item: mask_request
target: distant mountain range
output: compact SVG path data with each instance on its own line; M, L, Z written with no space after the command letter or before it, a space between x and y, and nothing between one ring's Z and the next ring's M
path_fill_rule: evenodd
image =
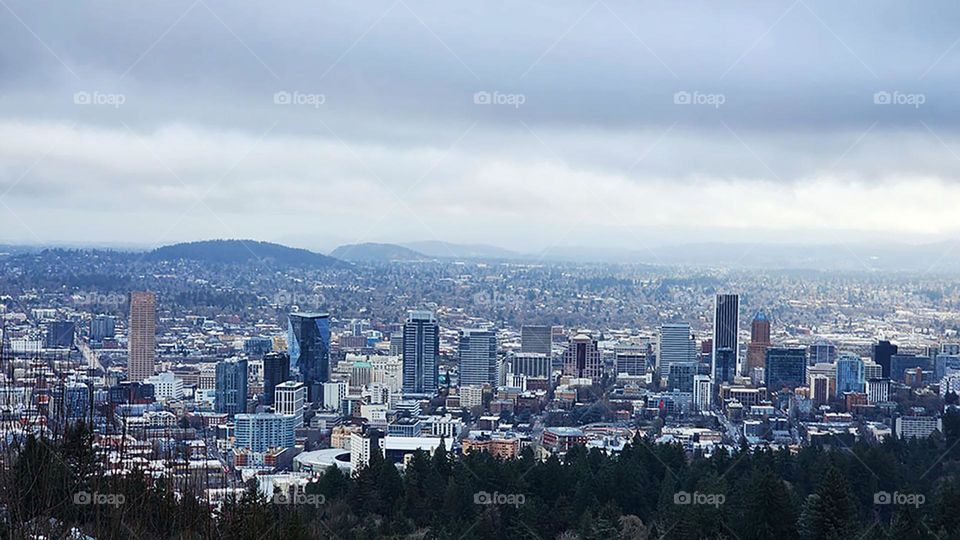
M524 263L558 262L632 264L668 267L684 266L705 268L881 272L898 271L949 274L960 272L960 240L920 244L887 243L812 244L724 243L673 244L642 248L627 246L621 249L586 246L560 246L534 253L521 253L489 245L436 242L414 242L402 244L378 243L349 244L338 247L328 255L274 243L249 240L208 240L168 245L137 256L149 260L174 260L181 259L222 263L240 263L270 260L282 265L327 267L339 264L404 261L459 260L514 261ZM42 246L0 245L0 257L39 253L46 248ZM116 254L137 252L124 249L92 249ZM64 247L52 249L78 249ZM86 252L92 248L79 248Z
M362 243L339 246L331 252L330 256L341 260L353 262L378 262L401 261L425 261L434 258L427 255L400 245L383 243Z
M307 265L325 267L343 263L335 258L303 249L290 247L272 243L250 240L208 240L175 244L158 248L148 253L145 258L153 260L176 260L180 259L220 263L241 263L250 261L269 260L283 265L300 266Z

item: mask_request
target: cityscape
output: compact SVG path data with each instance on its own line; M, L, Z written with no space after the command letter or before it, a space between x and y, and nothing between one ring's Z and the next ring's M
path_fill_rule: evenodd
M344 246L340 259L272 244L235 240L177 244L139 253L97 250L15 249L0 258L3 324L1 397L11 479L60 474L62 479L7 498L11 530L69 536L122 523L122 536L164 536L177 526L201 535L257 530L252 516L291 534L326 537L434 533L513 537L517 527L539 536L729 538L808 537L816 527L874 528L886 535L952 536L952 475L960 433L960 322L951 307L959 295L946 275L787 272L428 257L390 259L400 247L366 246L362 260L347 260L363 246ZM130 520L129 505L174 504L191 524ZM65 470L23 468L24 459L59 460ZM145 501L133 491L138 485L175 499ZM434 524L443 511L456 514L455 526ZM817 509L818 496L842 498ZM570 486L581 467L594 471ZM540 485L552 474L561 485Z
M489 540L960 540L960 52L960 3L808 0L649 0L330 1L180 0L0 0L0 540Z

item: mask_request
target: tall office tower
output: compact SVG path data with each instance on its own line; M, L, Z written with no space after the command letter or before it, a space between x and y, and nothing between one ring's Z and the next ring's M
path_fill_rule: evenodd
M44 337L44 348L61 348L65 349L72 348L74 344L75 330L75 323L71 321L53 321L45 324L46 333Z
M497 340L495 331L483 330L462 330L459 335L459 385L481 385L485 383L495 384L497 376Z
M289 314L288 339L288 350L291 370L296 369L299 374L299 380L303 382L307 388L309 401L314 402L320 399L322 383L329 381L330 367L330 344L331 340L329 315L325 313L304 313L298 312Z
M711 372L716 372L717 350L728 348L733 351L734 370L738 362L739 344L738 326L739 322L739 296L735 294L717 294L715 301L715 311L713 333L713 342L712 367ZM719 384L719 380L714 382Z
M749 375L754 368L763 367L764 365L766 351L771 345L770 336L771 330L770 321L762 311L756 314L751 324L751 339L748 345L747 356L744 369L745 375Z
M548 356L541 353L528 353L521 352L510 355L510 361L512 373L516 375L524 375L528 377L544 377L549 378L552 374L552 359Z
M281 414L295 417L294 426L300 428L303 424L303 411L306 400L306 388L303 383L291 381L287 381L277 385L275 392L276 399L274 408L276 413Z
M773 392L785 389L793 390L794 388L806 385L806 377L807 359L806 348L769 348L766 354L765 367L765 384L768 391Z
M724 347L714 352L714 359L712 375L713 379L718 386L724 383L732 383L736 374L736 356L733 350L728 347Z
M668 390L691 393L694 391L694 379L697 374L698 367L696 363L674 363L669 367L668 384Z
M131 293L130 300L128 339L128 381L140 381L155 374L156 334L156 297L154 293L146 291L136 291Z
M713 384L710 376L706 375L694 375L693 402L696 409L701 412L708 411L712 408L713 400Z
M544 354L549 357L552 355L552 327L543 325L523 325L521 328L521 352L526 353L537 353Z
M836 393L839 398L846 392L863 392L865 383L865 369L863 360L859 356L849 353L843 353L837 361L836 366Z
M290 379L290 361L288 353L278 352L271 352L264 355L263 360L263 405L273 405L275 398L275 387L280 384Z
M595 383L599 383L603 374L602 356L597 343L592 337L584 334L579 334L570 339L568 347L564 353L564 375L580 378L589 378Z
M246 404L248 384L247 359L234 358L218 362L216 366L216 379L214 409L218 413L232 415L246 412Z
M679 324L665 324L661 326L660 331L659 353L657 361L659 376L664 379L669 376L669 366L674 363L685 363L696 362L697 357L694 341L691 336L691 328L689 324L683 323Z
M891 378L891 360L892 356L897 354L898 350L898 347L890 342L885 340L880 340L873 348L873 361L882 366L884 378Z
M106 339L113 339L115 336L115 321L113 317L108 315L96 315L91 319L90 326L90 340L96 342L101 342Z
M819 363L831 363L835 362L837 355L836 345L825 340L819 340L809 346L809 364L812 365Z
M431 311L414 310L409 312L403 331L403 392L405 396L432 396L437 393L438 385L439 341L439 327L436 316Z

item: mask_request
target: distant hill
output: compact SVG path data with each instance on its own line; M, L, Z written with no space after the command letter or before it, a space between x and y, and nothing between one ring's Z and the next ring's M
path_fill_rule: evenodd
M219 263L241 263L250 261L269 260L280 264L298 266L302 265L321 266L332 266L341 262L336 259L322 254L272 243L250 240L208 240L175 244L158 248L150 252L146 258L154 260L174 260L181 259Z
M483 244L460 244L437 241L406 242L402 246L436 258L464 258L487 259L516 259L524 256L519 253L495 246Z
M329 256L342 260L353 262L377 262L400 261L418 261L432 259L427 255L400 245L381 243L362 243L339 246Z

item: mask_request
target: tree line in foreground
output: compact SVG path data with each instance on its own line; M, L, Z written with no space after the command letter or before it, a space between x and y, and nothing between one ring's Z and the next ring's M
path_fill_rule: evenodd
M577 447L563 457L537 461L529 448L517 459L501 461L485 453L456 457L443 451L415 454L402 473L391 463L376 458L351 477L332 467L297 496L264 498L252 484L240 495L215 506L191 493L178 495L169 481L143 472L113 476L101 467L93 450L93 436L83 424L73 427L57 440L27 437L5 455L0 488L3 538L61 538L81 532L96 538L213 538L236 539L376 538L687 539L814 539L876 538L905 539L960 538L960 415L951 412L944 416L944 434L921 440L887 440L877 445L836 446L831 449L806 447L796 450L720 451L709 457L687 455L679 445L657 445L638 437L617 456Z

